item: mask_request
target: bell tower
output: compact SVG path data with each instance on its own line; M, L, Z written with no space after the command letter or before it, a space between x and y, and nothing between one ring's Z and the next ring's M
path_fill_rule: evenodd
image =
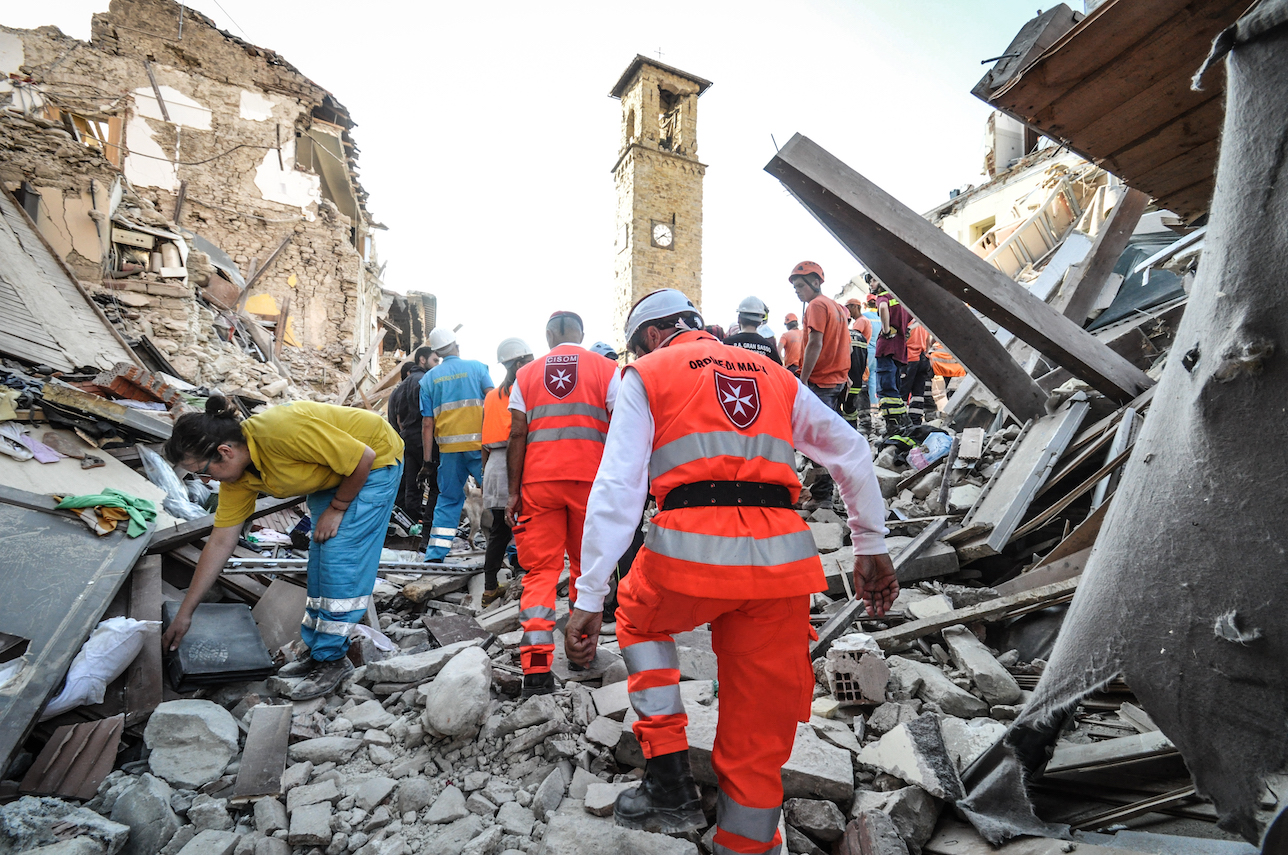
M638 54L626 69L610 93L622 106L619 152L613 170L617 194L614 276L615 326L619 353L625 343L620 340L628 312L637 300L654 290L671 287L684 292L701 310L702 212L702 181L707 167L697 159L697 101L711 82Z

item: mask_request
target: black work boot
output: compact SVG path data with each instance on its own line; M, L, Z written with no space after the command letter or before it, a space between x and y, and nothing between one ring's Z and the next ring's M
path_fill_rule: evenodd
M332 692L355 670L353 665L345 655L339 659L331 661L321 661L313 660L314 667L302 676L299 682L290 692L288 696L291 701L303 701L323 696Z
M647 761L645 777L638 787L620 793L615 802L614 813L615 823L623 827L656 833L679 835L700 830L706 826L699 793L691 771L689 753L685 750L653 757Z
M277 676L285 678L297 678L303 676L320 664L309 655L306 655L301 658L289 663L283 665L276 672Z
M536 695L553 693L555 689L554 675L550 672L540 672L542 673L524 674L521 698L526 699Z

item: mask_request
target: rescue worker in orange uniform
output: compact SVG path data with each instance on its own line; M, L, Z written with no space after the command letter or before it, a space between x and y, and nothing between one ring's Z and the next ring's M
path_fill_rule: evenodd
M794 467L794 447L830 467L847 505L855 556L855 587L873 615L885 614L899 590L884 540L884 508L866 440L791 374L761 355L723 345L706 333L691 301L677 290L650 293L632 309L626 327L627 344L639 358L626 367L606 448L590 497L583 540L585 565L565 639L569 659L584 664L594 656L601 624L600 602L617 557L627 546L649 491L659 503L644 545L619 590L616 634L628 672L628 691L639 720L633 727L648 763L642 785L618 796L614 821L627 827L677 835L706 825L690 766L674 634L710 622L718 667L721 709L712 759L718 782L716 853L780 852L781 769L792 751L797 722L809 719L814 679L809 658L809 595L826 588L821 563L806 523L791 509L801 487Z
M933 343L933 337L923 324L914 317L910 321L906 347L907 361L901 377L900 393L908 403L908 418L913 425L922 424L924 420L926 399L930 398L933 404L930 387L934 372L928 352Z
M526 569L519 616L523 630L520 645L524 697L552 692L555 686L553 673L556 590L567 554L570 568L569 601L576 602L575 584L581 569L582 535L588 497L601 457L620 380L616 364L580 346L584 336L582 320L575 312L555 311L547 323L546 336L551 352L519 369L510 395L511 427L507 452L509 496L505 514L514 531L520 564Z
M505 518L505 510L509 497L507 451L512 419L509 408L510 396L519 369L533 360L532 350L522 339L513 337L503 340L498 347L496 360L506 368L506 375L501 384L488 392L484 398L482 432L482 454L483 482L481 486L485 510L490 517L487 526L487 538L484 565L484 588L480 603L485 608L505 593L499 582L499 570L512 537L511 528Z
M804 350L804 344L803 331L799 329L799 317L793 313L787 313L784 321L786 329L778 343L784 367L798 375L799 373Z
M849 375L849 390L842 404L842 415L866 435L871 432L871 412L868 387L868 348L872 335L871 321L863 315L864 301L857 297L849 297L844 304L850 317L851 361Z

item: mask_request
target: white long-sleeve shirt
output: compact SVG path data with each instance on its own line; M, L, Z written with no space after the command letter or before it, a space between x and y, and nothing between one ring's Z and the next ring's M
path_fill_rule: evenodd
M582 572L577 584L577 609L600 612L609 589L608 580L632 540L648 496L648 469L655 429L644 386L637 372L628 368L622 381L601 464L590 493L582 543ZM811 459L825 466L838 484L849 515L848 522L855 554L873 555L886 553L885 507L874 473L867 440L803 385L798 384L791 420L793 445Z

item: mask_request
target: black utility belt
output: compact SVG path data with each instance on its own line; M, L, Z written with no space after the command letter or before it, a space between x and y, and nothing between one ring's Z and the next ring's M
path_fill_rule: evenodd
M745 481L704 481L681 485L671 490L667 495L661 510L666 511L682 508L697 507L730 506L778 508L794 508L789 488L784 485Z

